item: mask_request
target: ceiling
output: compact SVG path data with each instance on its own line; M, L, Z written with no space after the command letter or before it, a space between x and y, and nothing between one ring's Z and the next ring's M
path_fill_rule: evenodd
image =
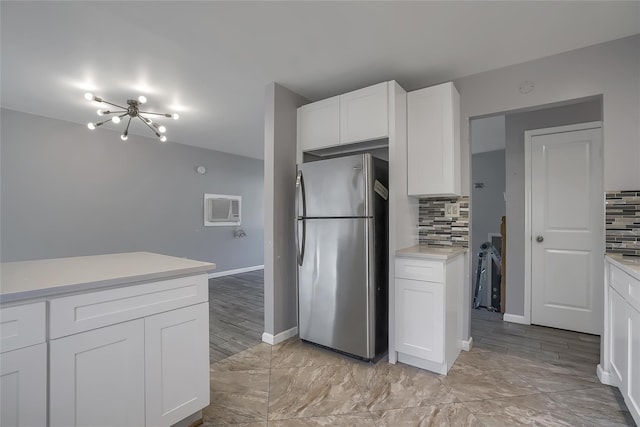
M265 86L274 80L313 101L383 81L396 79L407 91L472 74L640 33L640 2L450 2L270 2L104 1L64 2L2 1L0 5L1 107L84 124L97 120L96 107L82 98L87 90L119 105L141 94L148 96L147 109L181 113L180 121L166 121L168 141L208 148L256 158L263 158L264 100ZM149 131L138 123L129 132L149 137ZM108 125L121 133L122 125Z

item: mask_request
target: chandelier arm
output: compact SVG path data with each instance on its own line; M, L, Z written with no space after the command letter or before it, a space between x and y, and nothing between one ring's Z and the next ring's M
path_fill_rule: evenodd
M106 123L111 121L113 119L111 118L108 119L100 122L95 123L96 128L97 127L102 125Z
M122 109L125 110L128 108L117 104L116 104L106 101L102 99L99 102L114 106Z
M158 115L166 117L170 117L173 115L169 113L168 113L148 112L150 111L139 111L139 113L150 114L154 115Z
M124 113L128 112L126 110L114 111L109 110L105 110L104 112L103 110L103 114L117 114Z
M130 126L132 118L133 117L129 116L129 119L126 127L124 133L126 135L128 134L128 130Z
M150 125L146 122L142 116L138 115L137 117L157 136L158 137L162 136Z

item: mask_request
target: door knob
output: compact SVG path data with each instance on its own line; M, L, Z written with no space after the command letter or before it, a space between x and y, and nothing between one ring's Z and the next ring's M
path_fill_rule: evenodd
M544 239L542 235L538 235L536 238L536 240L539 244L540 243L544 241Z

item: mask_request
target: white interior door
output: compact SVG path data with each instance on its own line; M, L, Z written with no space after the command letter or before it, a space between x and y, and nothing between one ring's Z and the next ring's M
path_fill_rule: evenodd
M528 131L525 138L531 150L530 182L531 194L530 210L531 256L531 323L541 325L600 335L603 323L603 288L604 222L602 136L599 124L587 124L533 131Z

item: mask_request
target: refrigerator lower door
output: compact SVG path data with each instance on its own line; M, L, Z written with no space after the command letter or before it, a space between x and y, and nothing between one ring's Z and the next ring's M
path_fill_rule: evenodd
M374 247L370 244L373 228L373 220L365 218L344 218L340 219L306 219L306 250L304 260L299 269L299 334L302 339L367 359L375 357L375 284L374 271L370 266Z

